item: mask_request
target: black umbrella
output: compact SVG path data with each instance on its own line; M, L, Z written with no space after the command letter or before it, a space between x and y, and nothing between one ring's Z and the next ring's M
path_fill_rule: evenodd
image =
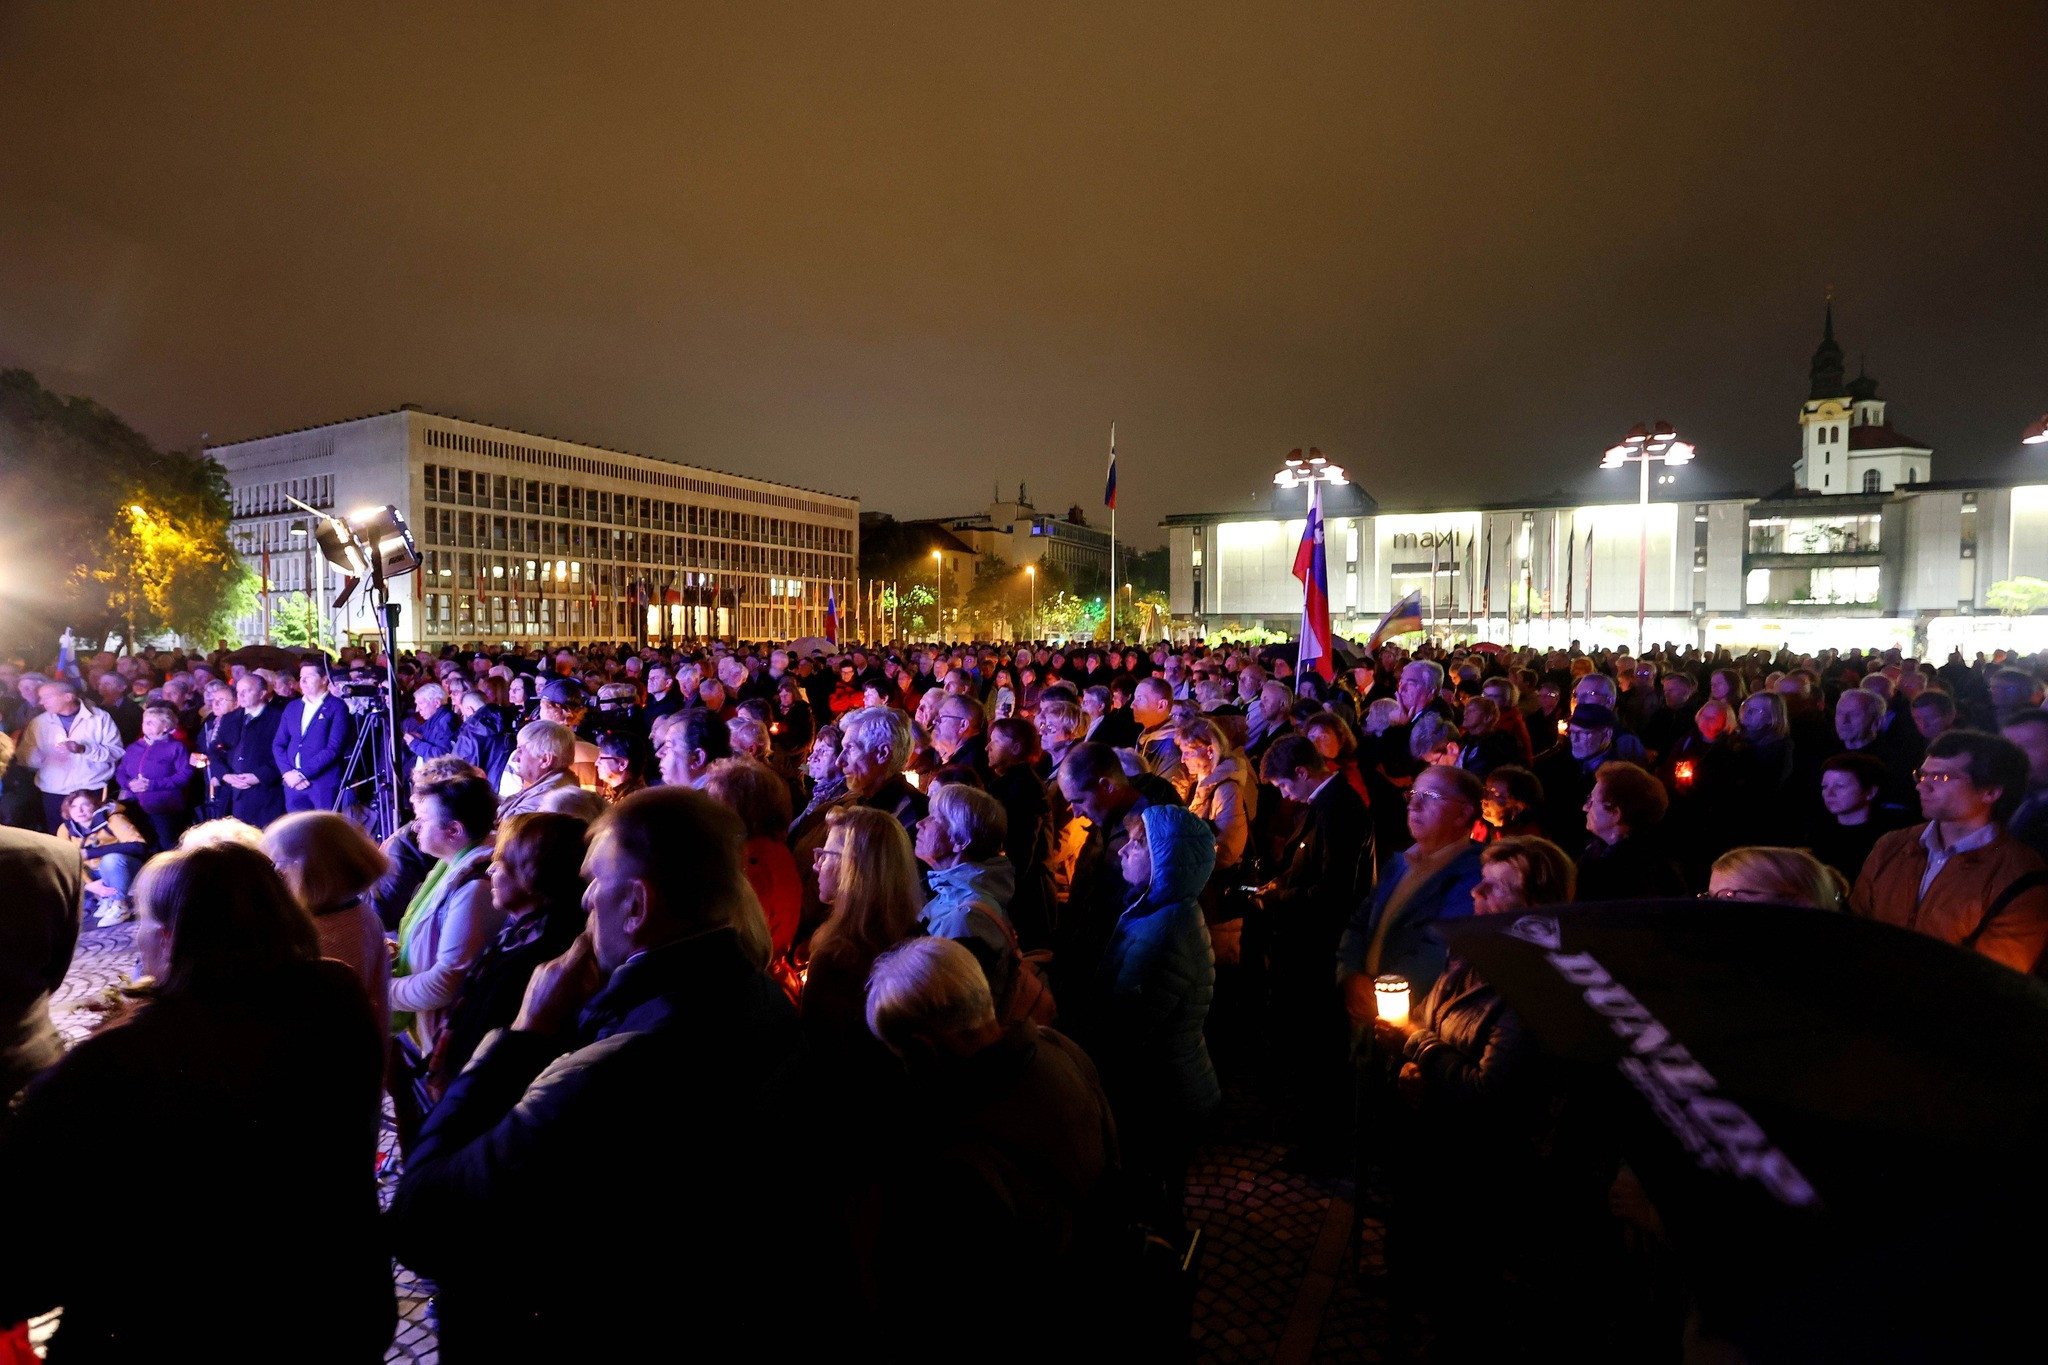
M222 656L220 662L224 665L238 665L252 669L270 669L278 671L295 671L304 660L324 664L328 662L328 656L322 651L315 649L256 644L243 647Z
M1840 914L1725 901L1621 904L1480 917L1447 928L1449 944L1500 990L1546 1047L1630 1096L1617 1137L1686 1259L1705 1325L1762 1360L1986 1359L1998 1355L2006 1332L2032 1331L2048 1200L2048 988L1987 959L1921 935Z

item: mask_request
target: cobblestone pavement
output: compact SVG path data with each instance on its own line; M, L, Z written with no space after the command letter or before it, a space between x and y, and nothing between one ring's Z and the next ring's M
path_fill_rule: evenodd
M1187 1219L1204 1234L1194 1328L1196 1359L1204 1365L1389 1363L1407 1358L1380 1288L1380 1237L1370 1198L1358 1246L1351 1245L1353 1194L1350 1180L1308 1176L1287 1169L1285 1148L1269 1135L1263 1110L1234 1089L1213 1142L1197 1149L1187 1181ZM87 1036L98 1017L87 1005L124 980L135 967L132 924L84 931L63 988L52 1006L57 1026L70 1043ZM426 1317L428 1288L402 1267L394 1267L401 1319L387 1361L437 1365L439 1349ZM379 1148L386 1157L382 1191L387 1201L396 1175L395 1138L388 1112ZM39 1345L54 1328L54 1315L34 1328Z

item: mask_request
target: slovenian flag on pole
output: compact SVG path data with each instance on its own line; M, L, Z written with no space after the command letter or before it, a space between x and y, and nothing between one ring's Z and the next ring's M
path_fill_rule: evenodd
M1368 651L1376 651L1386 638L1420 631L1424 628L1420 589L1407 595L1392 607L1375 629L1368 646Z
M1117 481L1117 473L1115 443L1115 423L1112 422L1105 492L1105 506L1113 511L1116 507Z
M836 602L836 590L828 585L828 595L827 608L824 621L824 635L828 641L836 644L839 638L838 623L838 610Z
M1305 676L1312 666L1327 681L1334 679L1322 498L1323 479L1317 477L1310 482L1307 519L1292 571L1304 586L1304 611L1296 664L1297 672Z

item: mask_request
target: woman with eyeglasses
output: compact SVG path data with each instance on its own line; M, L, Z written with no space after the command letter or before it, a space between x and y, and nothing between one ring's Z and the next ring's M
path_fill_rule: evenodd
M1556 1207L1547 1194L1559 1184L1543 1164L1550 1098L1542 1080L1539 1051L1515 1013L1469 963L1453 957L1404 1023L1376 1022L1375 1047L1393 1077L1393 1102L1383 1109L1390 1200L1387 1249L1388 1265L1421 1289L1428 1313L1444 1335L1445 1358L1499 1359L1513 1354L1509 1338L1524 1325L1545 1265L1561 1258L1543 1256L1544 1239L1558 1237ZM1475 914L1505 914L1573 900L1575 872L1569 856L1547 839L1509 838L1488 845L1478 855L1481 877L1470 893Z
M1752 846L1731 850L1713 863L1707 899L1760 902L1833 911L1844 909L1848 887L1841 874L1805 850L1784 847Z

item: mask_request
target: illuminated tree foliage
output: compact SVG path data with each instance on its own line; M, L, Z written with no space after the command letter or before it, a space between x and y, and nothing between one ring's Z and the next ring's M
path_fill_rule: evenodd
M2022 576L1993 583L1986 590L1986 604L2010 617L2048 612L2048 581L2031 577Z
M230 634L232 619L253 609L255 580L235 553L228 532L230 509L225 475L216 463L191 453L159 450L123 420L93 400L51 393L25 370L0 371L0 564L7 566L0 587L0 647L38 659L52 652L58 632L70 625L88 644L117 633L129 640L170 632L209 646Z

